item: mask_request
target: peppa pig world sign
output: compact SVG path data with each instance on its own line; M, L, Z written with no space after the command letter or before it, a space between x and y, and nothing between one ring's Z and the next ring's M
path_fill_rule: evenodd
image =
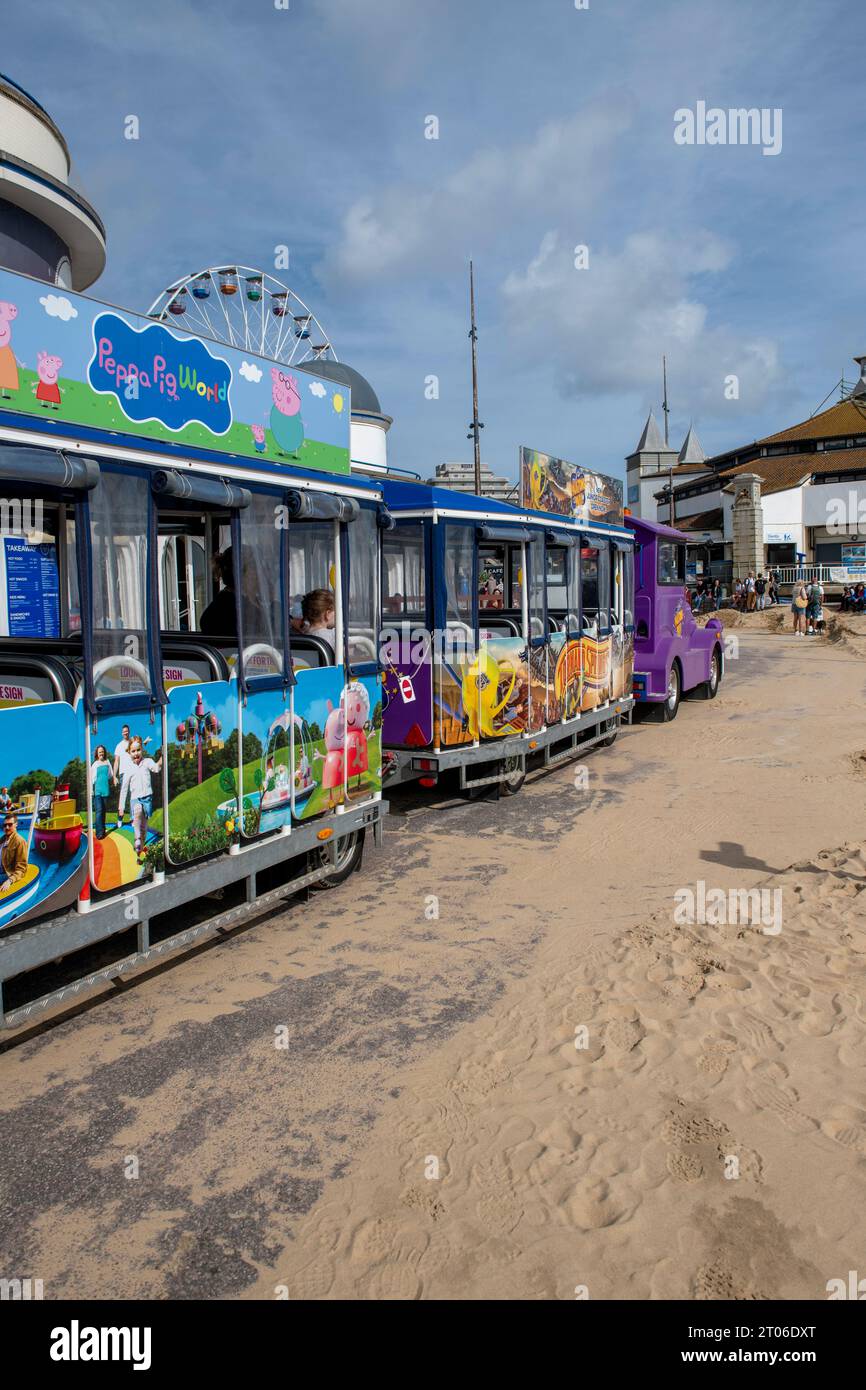
M50 434L116 443L118 435L128 436L131 447L160 446L165 453L220 453L256 461L268 472L291 466L348 474L350 466L350 395L347 387L316 375L314 370L288 366L172 328L22 275L0 269L0 425L34 423Z

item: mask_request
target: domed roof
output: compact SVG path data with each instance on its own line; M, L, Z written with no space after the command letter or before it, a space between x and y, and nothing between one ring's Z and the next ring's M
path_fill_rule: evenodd
M351 389L351 405L353 411L377 414L383 413L376 393L368 381L358 371L344 363L326 359L322 359L302 364L302 369L329 380L341 383Z

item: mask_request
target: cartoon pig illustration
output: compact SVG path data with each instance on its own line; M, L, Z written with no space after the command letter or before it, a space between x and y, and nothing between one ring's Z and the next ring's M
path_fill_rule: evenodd
M265 430L263 426L259 425L251 425L251 431L256 451L261 453L265 451Z
M304 428L300 413L301 403L297 380L294 376L285 374L276 367L271 369L273 404L270 417L270 427L280 450L287 455L296 455L304 439Z
M18 306L6 301L0 301L0 398L11 399L10 393L19 389L18 365L11 344L11 324L18 316Z
M327 752L325 757L316 749L313 758L324 761L322 788L328 790L328 809L333 809L342 799L344 771L344 752L346 740L346 726L345 713L342 705L336 709L329 699L327 705L329 712L324 729L324 740Z
M358 680L349 683L341 699L341 707L345 710L347 778L357 776L358 780L356 786L360 787L362 774L368 770L367 737L365 727L370 715L370 698L366 687Z
M44 351L38 351L37 356L37 371L39 382L36 391L36 398L46 408L58 409L61 402L61 394L58 382L59 371L63 364L63 360L59 357L50 355Z

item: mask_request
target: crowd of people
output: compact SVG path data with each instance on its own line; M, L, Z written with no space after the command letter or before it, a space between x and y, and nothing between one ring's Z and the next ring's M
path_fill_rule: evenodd
M763 572L749 571L743 579L734 579L728 595L719 579L698 579L693 590L688 591L693 612L711 612L728 605L741 612L761 611L783 603L780 571L775 567ZM790 600L794 635L799 636L817 635L824 631L824 589L820 582L803 580L794 584ZM840 607L843 612L866 612L866 584L845 586Z
M855 585L846 585L843 590L839 611L855 613L866 611L866 585L859 583Z
M782 602L780 571L776 568L757 574L750 570L744 579L734 579L729 594L718 578L698 578L694 588L688 591L693 612L712 612L727 604L742 612L760 611Z
M781 574L778 568L772 568L764 572L756 573L751 569L744 578L735 580L732 587L732 606L739 611L745 612L760 611L781 603Z

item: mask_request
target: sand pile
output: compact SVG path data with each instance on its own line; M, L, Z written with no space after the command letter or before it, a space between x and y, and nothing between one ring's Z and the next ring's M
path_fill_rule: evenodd
M462 1032L446 1083L442 1056L416 1068L398 1103L384 1113L374 1151L296 1231L292 1249L254 1292L272 1298L275 1284L286 1284L291 1297L575 1298L584 1286L593 1298L827 1298L826 1281L862 1267L866 1233L862 1187L866 1150L866 859L863 847L847 845L790 869L764 886L781 892L781 932L766 934L760 925L675 925L672 911L525 983L506 1007Z

